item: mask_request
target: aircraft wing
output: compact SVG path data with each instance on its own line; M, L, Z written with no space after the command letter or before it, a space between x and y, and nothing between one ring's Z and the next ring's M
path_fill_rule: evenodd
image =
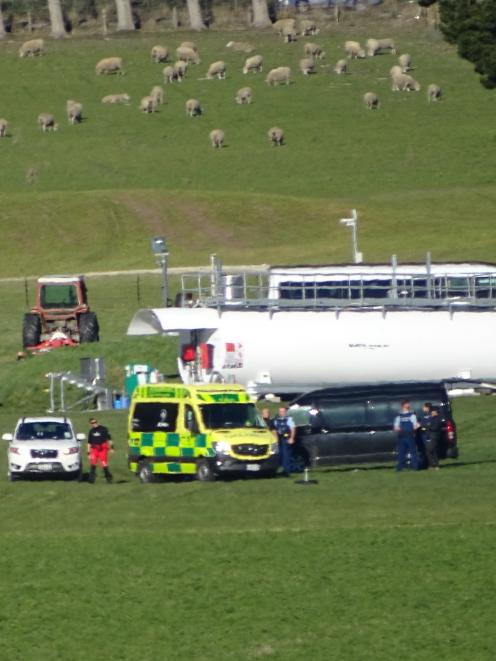
M138 335L150 335L165 334L188 330L214 330L218 328L219 324L219 317L216 309L206 308L181 308L170 307L166 308L142 309L136 312L129 325L127 331L127 335L137 336Z

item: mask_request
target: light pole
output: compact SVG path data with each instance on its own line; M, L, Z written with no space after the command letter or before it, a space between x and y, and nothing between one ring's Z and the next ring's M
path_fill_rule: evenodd
M358 250L358 217L356 209L352 209L352 218L344 218L340 219L340 224L351 228L352 232L352 245L353 263L358 264L362 263L363 259L363 253Z
M162 296L165 308L168 304L168 275L167 270L169 253L167 247L166 242L164 237L153 237L151 240L151 248L156 260L157 265L161 266L162 272Z

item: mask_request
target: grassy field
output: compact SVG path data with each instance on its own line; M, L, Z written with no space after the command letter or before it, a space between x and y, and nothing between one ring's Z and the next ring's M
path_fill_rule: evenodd
M148 238L163 233L171 244L171 266L205 264L213 251L227 263L316 263L349 260L350 236L337 222L355 206L360 212L360 244L367 261L420 260L431 250L434 260L494 260L496 236L492 221L496 207L494 92L484 91L469 65L430 32L386 22L372 26L375 35L394 34L401 52L411 52L423 90L418 94L391 93L387 74L395 58L383 56L351 64L351 76L337 77L325 69L305 79L297 71L303 40L287 46L270 34L229 33L138 35L106 39L78 37L49 44L45 58L17 59L18 41L0 42L1 115L10 121L10 136L0 142L0 277L153 267ZM126 413L114 411L99 415L116 438L115 485L42 481L9 484L6 479L6 451L0 452L0 656L7 661L210 659L488 660L494 658L495 491L494 398L456 401L461 458L439 471L396 475L391 467L319 470L315 487L301 487L285 479L139 485L126 468ZM112 388L122 389L124 364L149 361L166 374L175 374L175 340L125 338L126 325L137 308L161 304L157 276L89 279L91 302L101 321L100 344L58 351L16 363L23 313L32 301L32 282L0 282L0 431L11 431L18 415L45 411L48 403L46 372L78 369L81 356L104 356ZM166 86L167 103L152 117L138 112L139 99L161 80L161 66L150 63L149 50L154 43L176 44L189 37L198 42L203 60L181 85ZM243 56L224 48L231 38L253 41L266 60L265 69L290 63L295 84L269 90L262 76L242 76ZM311 39L325 46L330 65L343 55L339 47L347 38L367 38L371 29L357 15ZM123 56L126 76L95 77L95 61L109 55ZM64 110L68 97L84 102L85 122L75 127L66 124ZM224 81L200 81L210 61L225 59L229 77ZM43 135L35 124L39 112L53 112L61 125L58 133ZM270 147L265 133L274 123L284 128L288 142L281 150ZM133 98L129 107L102 107L102 95L127 91ZM242 108L233 102L234 92L245 83L254 87L254 104ZM205 115L192 121L185 116L184 101L192 96L201 100ZM423 91L431 81L442 84L445 100L428 105ZM378 112L367 112L360 97L368 90L377 91L383 105ZM218 126L226 131L226 148L213 151L207 133ZM85 431L88 414L73 413L78 431Z
M86 659L88 655L109 659L258 659L481 659L493 659L495 502L494 481L496 457L493 440L494 400L477 399L454 404L459 426L461 457L457 464L446 464L439 473L426 472L397 474L390 468L316 470L317 486L302 487L283 479L140 485L125 467L125 418L119 411L99 416L112 429L118 447L113 459L116 483L110 487L100 478L95 485L59 482L0 483L1 544L0 628L3 660ZM14 417L1 414L2 429L10 429ZM86 416L76 415L78 430L86 430ZM5 473L5 454L1 454L0 471Z

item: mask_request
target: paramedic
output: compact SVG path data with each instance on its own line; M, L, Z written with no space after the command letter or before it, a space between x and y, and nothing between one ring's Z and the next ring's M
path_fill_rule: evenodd
M418 458L416 444L416 433L420 426L416 416L411 410L410 404L408 400L401 401L401 409L394 422L394 430L398 436L398 442L397 446L398 460L396 470L400 471L405 468L408 454L410 458L410 467L414 470L418 470Z
M283 406L279 408L278 416L272 420L273 427L272 431L278 441L280 458L283 470L283 474L288 477L291 472L292 465L292 454L291 447L295 441L295 424L291 417L287 416L287 408Z
M89 422L91 427L88 436L88 454L90 462L90 470L88 480L90 484L94 484L96 477L96 468L98 461L103 468L106 481L112 483L112 475L109 470L108 465L108 453L114 449L110 433L106 427L98 424L98 421L94 418L90 418Z

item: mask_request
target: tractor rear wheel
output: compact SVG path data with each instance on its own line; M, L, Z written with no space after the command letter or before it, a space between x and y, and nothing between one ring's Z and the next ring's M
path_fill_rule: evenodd
M23 326L23 347L31 347L39 344L41 339L41 320L38 314L31 313L27 313L24 315Z
M97 318L95 313L89 312L79 314L79 331L80 343L84 343L99 342L99 327Z

